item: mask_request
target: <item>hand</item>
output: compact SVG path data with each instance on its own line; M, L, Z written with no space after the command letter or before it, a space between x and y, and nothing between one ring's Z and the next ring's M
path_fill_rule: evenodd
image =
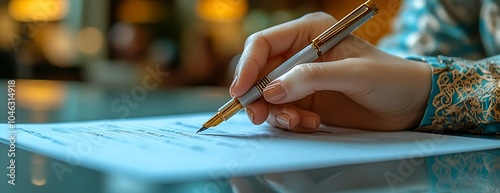
M266 121L273 126L298 132L314 132L319 126L320 122L329 125L371 130L391 131L408 129L417 127L425 111L431 85L431 67L426 63L408 60L386 53L380 50L354 35L350 35L314 62L298 65L291 70L269 84L264 91L263 97L246 107L247 114L254 124L260 124ZM231 96L242 96L261 77L267 74L291 56L310 43L312 39L336 22L332 16L324 13L312 13L295 20L253 34L246 40L245 47L235 73L235 78L230 90Z

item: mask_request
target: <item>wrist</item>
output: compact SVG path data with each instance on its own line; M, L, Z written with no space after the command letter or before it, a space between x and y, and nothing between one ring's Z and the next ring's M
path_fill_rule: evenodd
M429 105L431 104L430 98L432 94L432 66L428 63L424 61L419 60L415 60L409 59L411 60L407 60L413 64L410 64L416 67L416 73L418 78L417 83L415 88L417 89L416 93L417 97L415 116L414 122L412 124L411 128L415 128L420 127L424 118Z

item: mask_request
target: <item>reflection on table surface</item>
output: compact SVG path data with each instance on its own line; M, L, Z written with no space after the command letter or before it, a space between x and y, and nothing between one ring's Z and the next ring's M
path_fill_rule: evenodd
M170 184L154 184L129 176L122 176L106 173L102 173L85 168L66 164L62 161L20 149L16 149L16 186L7 185L7 175L0 175L2 191L6 187L6 192L66 192L85 193L89 192L126 193L144 192L149 193L172 192L214 193L221 192L386 192L500 192L500 149L435 156L423 158L413 158L373 163L341 166L283 173L263 174L248 176L232 176L228 173L217 173L209 180ZM100 85L89 83L28 80L18 80L16 84L16 119L18 123L50 122L124 118L210 111L215 111L218 107L229 99L227 88L213 87L174 88L161 88L149 89L141 85L118 86L114 85ZM8 152L8 146L1 143L0 152ZM1 163L5 163L7 156L0 156ZM0 100L6 101L6 94L0 95Z
M16 80L16 117L17 123L30 123L53 122L127 118L198 112L213 111L217 109L229 99L228 88L222 87L202 87L172 88L150 87L147 85L105 85L92 83L70 82L51 81L39 80ZM7 94L1 94L0 101L7 101ZM2 122L6 122L6 117L1 117ZM7 81L0 81L5 86ZM2 93L6 93L6 90L1 90ZM0 107L7 104L1 103Z

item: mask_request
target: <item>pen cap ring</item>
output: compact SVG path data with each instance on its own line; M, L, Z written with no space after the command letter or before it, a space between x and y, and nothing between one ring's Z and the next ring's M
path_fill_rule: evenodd
M266 86L271 82L269 78L266 76L263 77L253 85L258 89L258 90L262 95L263 93L263 92Z
M363 20L367 17L372 17L378 12L378 8L376 4L369 0L363 4L358 7L340 20L324 32L319 35L311 42L313 47L314 47L320 56L322 53L321 47L332 39L342 34L342 32L350 28L361 20Z
M243 108L241 104L238 99L234 98L228 102L219 109L220 117L221 115L222 120L226 121L228 119L238 112Z

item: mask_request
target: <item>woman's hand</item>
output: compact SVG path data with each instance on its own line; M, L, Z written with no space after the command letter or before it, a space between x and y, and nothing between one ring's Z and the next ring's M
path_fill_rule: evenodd
M418 126L426 107L431 85L431 67L426 63L408 60L385 53L356 36L350 35L345 39L324 54L315 62L298 65L291 70L269 84L264 91L264 97L254 102L246 108L247 113L253 124L260 124L267 120L269 124L281 128L299 132L314 132L319 126L320 122L329 125L363 129L387 131L408 129ZM230 89L231 96L242 96L261 77L267 74L283 62L308 44L314 38L337 21L331 16L324 13L312 13L293 21L276 26L253 34L246 40L245 47L235 73L235 79Z

